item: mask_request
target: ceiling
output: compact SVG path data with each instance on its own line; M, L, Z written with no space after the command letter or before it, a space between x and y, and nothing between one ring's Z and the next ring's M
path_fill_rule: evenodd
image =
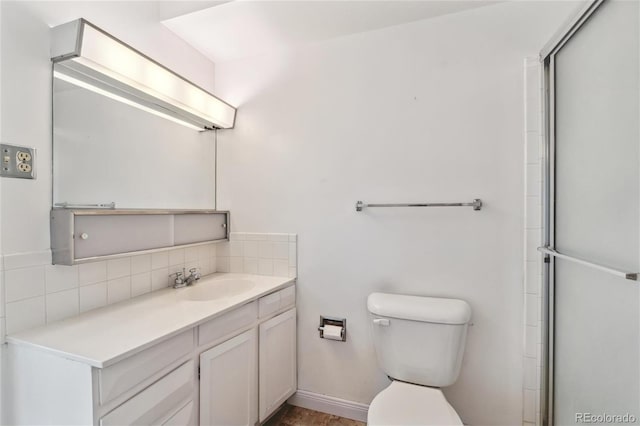
M412 1L394 0L342 1L310 0L304 1L239 0L226 2L202 3L199 11L196 6L185 10L186 14L166 12L163 24L214 62L222 62L275 52L325 40L449 14L496 3L492 1L432 0Z

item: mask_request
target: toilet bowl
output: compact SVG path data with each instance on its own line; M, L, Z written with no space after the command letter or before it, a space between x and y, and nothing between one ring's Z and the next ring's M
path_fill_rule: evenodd
M437 426L464 425L456 412L446 399L440 389L406 383L397 381L393 381L389 386L382 391L374 398L369 407L367 422L367 426L379 426L430 425Z
M436 425L463 425L462 421L439 388L453 385L460 372L465 345L467 329L471 314L470 306L464 300L378 293L373 293L368 297L367 306L371 316L372 336L378 363L392 382L374 398L369 407L368 416L368 426Z

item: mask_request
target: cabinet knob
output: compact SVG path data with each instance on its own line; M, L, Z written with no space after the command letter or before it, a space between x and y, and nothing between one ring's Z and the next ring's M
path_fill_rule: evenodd
M89 237L90 236L86 233L82 233L81 232L80 237L83 240L87 240Z

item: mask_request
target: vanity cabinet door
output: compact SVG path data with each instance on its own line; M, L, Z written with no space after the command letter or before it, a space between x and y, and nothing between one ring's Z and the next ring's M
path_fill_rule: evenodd
M297 388L296 341L296 309L293 308L261 324L259 328L259 338L260 342L259 355L259 398L260 422L262 422L292 395L294 394Z
M258 382L257 367L257 332L255 328L243 333L214 347L200 355L200 425L204 426L215 425L225 426L256 425L258 408L257 399Z

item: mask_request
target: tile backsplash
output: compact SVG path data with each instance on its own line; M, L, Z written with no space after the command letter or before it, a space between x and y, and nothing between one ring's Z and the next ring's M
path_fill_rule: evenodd
M296 276L297 238L295 234L283 234L231 233L230 241L172 250L71 266L51 265L51 252L47 251L0 256L0 342L4 342L5 335L77 315L87 311L168 287L172 284L171 273L197 267L204 276L216 272L242 272L265 275Z
M229 242L218 243L217 250L218 272L232 272L265 275L297 277L297 234L269 234L247 233L231 233Z

